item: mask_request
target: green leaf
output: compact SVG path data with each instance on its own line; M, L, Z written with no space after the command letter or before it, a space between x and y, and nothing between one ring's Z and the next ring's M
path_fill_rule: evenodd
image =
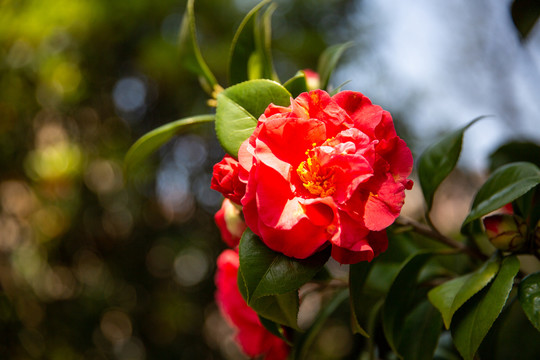
M251 79L256 79L261 78L274 80L280 82L274 69L271 48L271 18L278 5L272 3L269 6L257 21L254 29L256 42L256 48L259 55L261 66L260 76L249 78Z
M238 151L241 145L253 132L257 124L257 119L250 114L243 108L224 94L220 93L217 98L218 102L218 106L216 112L216 133L217 137L225 151L235 158L238 158Z
M198 75L202 78L205 90L210 94L213 92L218 84L215 77L208 67L201 54L196 37L196 31L194 11L194 0L188 0L184 17L182 23L179 42L180 52L183 65L189 70Z
M498 168L509 163L524 161L532 163L540 167L540 146L533 142L512 141L502 145L489 155L489 168L491 172L495 171Z
M334 89L330 92L329 93L330 96L333 96L340 92L344 86L351 82L351 80L347 80L339 85Z
M276 336L280 338L290 345L292 345L288 339L286 337L284 333L283 327L279 324L273 321L263 317L259 315L259 319L262 325L271 333Z
M258 19L259 12L265 5L269 3L269 0L263 0L250 11L245 17L237 30L232 42L229 59L229 80L230 84L236 84L248 80L259 78L276 79L273 68L270 48L271 32L270 18L276 6L271 6L266 10L261 19Z
M462 232L466 231L466 225L479 218L515 200L540 183L540 169L533 164L525 162L519 162L506 165L500 168L493 173L479 190L473 202L471 211L463 223L462 228Z
M251 80L230 87L220 93L225 95L242 107L255 118L258 119L260 115L262 115L270 103L273 103L274 105L289 106L291 95L282 85L272 80L259 79L257 80Z
M367 331L370 336L367 340L367 343L365 347L367 351L366 355L368 356L368 359L373 360L377 359L376 355L378 348L376 333L379 322L380 316L384 302L384 299L380 299L371 307L370 314L368 314L367 325ZM364 357L361 358L364 359Z
M426 299L418 305L407 317L403 326L401 339L398 348L399 352L405 360L432 360L442 329L442 320L437 311Z
M338 63L344 52L353 45L353 42L348 42L346 43L334 45L326 49L321 55L319 59L318 64L317 71L320 77L320 85L321 89L326 89L328 85L329 81L331 75Z
M420 183L429 212L432 206L435 192L444 179L450 174L457 164L461 151L464 132L472 125L483 117L478 117L465 126L445 136L437 142L429 146L422 154L418 162L418 174Z
M217 100L216 119L216 134L225 151L236 158L241 144L251 135L257 124L257 120L264 112L270 103L283 106L289 106L291 95L283 86L274 81L261 79L247 81L230 87L218 94Z
M518 297L521 305L525 313L530 321L535 327L540 332L540 272L536 272L538 273L531 274L524 278L521 282L518 289Z
M480 268L474 272L448 281L440 285L429 291L428 296L429 300L440 312L444 321L445 327L449 329L453 315L465 302L482 289L490 282L497 273L500 267L500 260L497 256L489 260Z
M373 264L372 262L361 262L359 263L350 265L349 272L349 286L350 300L352 316L353 332L358 333L366 337L370 337L360 324L360 314L364 315L372 309L367 308L364 301L363 290L370 270Z
M344 290L337 293L328 304L326 304L318 314L314 322L309 329L305 333L301 335L299 339L295 344L294 348L295 350L293 359L297 360L306 359L308 358L309 350L320 331L328 318L339 306L347 297L347 291Z
M494 280L490 285L473 297L461 307L452 323L451 330L456 348L466 360L473 359L476 352L482 341L503 309L513 285L514 279L519 270L520 266L519 260L514 255L503 259L501 267L497 275Z
M302 93L308 91L307 82L305 74L303 71L298 71L292 78L286 81L283 85L291 94L293 98L295 98Z
M398 343L399 345L403 334L403 329L406 317L409 312L413 307L415 298L415 291L412 290L417 288L417 280L421 270L427 262L433 256L433 252L420 252L408 258L395 278L389 290L384 303L382 313L383 330L389 344L396 354L399 354Z
M265 296L251 301L248 304L259 316L277 324L284 325L298 330L297 319L299 307L298 291L292 291L287 293L277 295ZM241 268L238 270L238 284L239 290L243 297L247 301L247 290L245 278Z
M144 162L148 157L150 155L173 137L190 129L195 125L214 121L214 115L200 115L198 116L188 117L164 125L149 132L140 138L131 146L126 155L124 162L124 170L126 174L130 174Z
M512 19L520 35L521 39L526 39L530 32L534 27L536 23L540 17L540 3L535 0L514 0L511 7L511 11Z
M269 249L251 230L247 229L242 236L239 246L240 269L244 277L247 292L246 297L248 304L251 305L253 301L264 296L287 293L296 290L310 280L319 272L329 258L329 250L319 252L307 259L298 259L290 258L282 254Z
M537 330L528 319L523 310L519 301L513 301L512 293L504 309L482 342L477 352L479 358L492 360L525 359L540 359L540 337Z

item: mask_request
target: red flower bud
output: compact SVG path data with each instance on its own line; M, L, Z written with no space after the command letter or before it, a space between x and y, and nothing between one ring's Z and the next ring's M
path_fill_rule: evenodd
M240 170L238 161L226 154L223 159L213 167L213 176L211 182L211 188L222 193L227 198L239 204L242 197L244 196L246 188L246 184L240 181L239 176L239 172Z
M496 214L482 219L486 230L486 234L493 246L502 251L516 251L520 250L524 247L526 240L526 233L527 227L525 221L515 215L505 214Z
M306 86L307 84L308 91L315 90L320 88L320 78L318 73L312 70L308 69L304 69L303 71L306 78Z
M220 231L223 241L232 248L235 248L238 244L241 237L246 228L246 225L241 214L240 208L228 199L224 199L221 209L215 214L215 221Z

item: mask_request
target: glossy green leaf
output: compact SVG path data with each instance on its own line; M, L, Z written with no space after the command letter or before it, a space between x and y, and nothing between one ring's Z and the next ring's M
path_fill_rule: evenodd
M257 80L251 80L230 87L224 90L221 94L225 95L245 109L250 114L257 119L262 115L270 103L273 103L274 105L289 106L291 95L282 85L272 80L259 79Z
M406 316L414 306L415 294L413 290L417 288L417 282L420 272L426 263L433 256L433 252L422 252L408 258L393 281L386 297L382 312L382 320L384 333L389 344L394 351L399 354L398 346L404 333L403 332Z
M449 329L453 315L465 302L482 289L490 282L497 273L500 267L500 260L497 256L489 260L480 268L474 272L448 281L440 285L429 291L428 296L429 300L440 312L444 321L445 327Z
M511 256L503 259L500 269L494 280L490 285L466 302L456 314L451 326L451 330L455 345L458 350L465 360L473 359L478 348L491 327L501 312L506 302L513 285L514 279L519 270L520 266L519 260L515 256Z
M225 151L235 158L238 158L238 151L241 145L253 132L257 124L257 119L250 114L243 108L224 94L222 93L217 96L218 104L216 115L216 133L217 137Z
M194 9L194 0L188 0L187 2L186 9L181 28L179 45L182 62L185 67L202 78L204 87L207 92L211 94L215 89L218 84L215 77L208 67L202 56L197 42Z
M511 163L523 161L532 163L540 167L540 146L534 142L512 141L502 145L489 155L489 168L491 173L501 166Z
M295 98L302 93L308 91L307 82L305 74L303 71L298 71L295 76L285 82L283 85L291 94L293 98Z
M535 360L540 359L540 335L537 330L528 319L523 310L519 301L514 301L512 292L504 309L484 339L477 352L479 359L500 360L516 359L523 360L527 359Z
M339 85L334 89L330 92L329 93L330 96L333 96L340 92L344 86L351 82L351 80L347 80Z
M124 162L124 167L125 173L129 175L151 155L155 151L176 135L178 135L190 129L195 125L214 121L214 115L200 115L198 116L188 117L164 125L149 132L140 138L131 146L126 155Z
M530 321L535 327L540 332L540 272L536 272L538 273L531 274L524 278L521 282L518 289L518 295L520 303L525 313Z
M276 336L280 338L290 345L292 345L285 335L283 328L281 325L273 321L259 315L259 319L262 325L271 333Z
M353 332L358 333L366 337L370 337L360 324L361 322L360 315L372 310L366 307L364 300L363 291L368 275L373 263L364 261L359 263L350 265L349 272L349 291L352 316Z
M317 336L329 317L347 297L347 291L344 290L337 293L328 304L326 304L318 314L314 322L306 332L300 336L294 347L295 350L294 355L294 360L308 359L309 350Z
M465 231L465 226L475 220L489 213L502 207L518 198L540 183L540 169L532 163L522 162L508 164L495 171L478 191L473 202L471 211L465 220L462 227L462 231Z
M439 341L435 350L433 360L462 360L462 358L457 350L454 345L452 339L450 331L443 331L439 338Z
M250 301L249 305L259 316L277 324L284 325L298 330L297 319L299 307L298 291L292 291L284 294L266 296ZM247 290L245 278L240 267L238 274L238 285L240 292L247 303ZM269 325L268 321L265 325Z
M380 322L380 315L384 303L384 299L381 299L372 306L368 315L367 324L367 331L370 337L366 339L366 354L370 360L374 360L377 359L376 354L378 349L377 340L376 334L377 328ZM364 357L361 358L364 359Z
M261 78L274 80L278 82L280 81L274 69L271 47L271 18L278 5L271 3L262 15L257 19L255 29L254 28L256 39L256 48L260 58L261 68L260 74L256 77L252 77L249 79L257 79Z
M291 258L270 249L251 231L247 229L242 236L239 247L240 268L246 285L247 293L246 298L250 306L254 300L265 296L286 293L296 290L310 280L317 274L328 260L330 254L328 250L319 252L307 259L297 259Z
M511 7L511 13L514 24L520 35L521 39L526 39L529 34L534 27L540 17L540 3L536 0L514 0Z
M229 80L230 84L236 84L248 80L260 78L275 79L270 49L271 31L270 19L272 14L276 7L271 5L259 19L258 16L261 9L271 1L264 0L254 7L245 17L239 26L232 42L229 60Z
M318 72L320 79L320 88L325 90L328 86L329 80L331 75L338 63L344 52L353 45L353 42L348 42L346 43L334 45L326 49L321 55L318 62L317 72Z
M230 87L218 94L217 100L216 119L216 134L225 151L235 157L237 157L239 147L252 133L257 124L257 120L271 102L276 105L289 106L291 94L281 85L273 81L263 79L247 81Z
M281 325L287 326L294 329L298 329L297 320L299 305L298 293L295 291L289 293L271 296L267 296L257 299L250 304L250 307L258 313L261 316Z
M422 301L406 318L402 330L402 335L398 347L399 354L406 360L432 360L435 349L437 345L442 328L442 320L437 311L428 301Z
M427 205L429 211L432 207L434 195L437 189L442 182L454 169L458 161L461 151L464 132L472 125L483 117L478 117L465 126L445 136L437 142L429 146L422 154L418 162L418 174L420 183Z

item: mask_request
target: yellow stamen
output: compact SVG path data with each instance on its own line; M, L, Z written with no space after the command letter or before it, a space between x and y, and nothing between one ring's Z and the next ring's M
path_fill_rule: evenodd
M297 167L297 173L304 186L311 194L322 197L331 196L336 190L334 183L334 168L322 168L320 162L316 155L311 155ZM309 150L306 154L307 156L310 152Z

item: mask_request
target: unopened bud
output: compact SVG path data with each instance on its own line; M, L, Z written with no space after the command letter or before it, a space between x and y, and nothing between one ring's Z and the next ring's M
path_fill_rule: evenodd
M320 78L318 73L309 69L304 69L303 71L306 78L306 82L307 88L309 91L319 89L320 87Z
M233 203L233 202L226 198L223 202L221 209L216 213L215 218L216 223L221 233L222 239L232 248L236 247L246 227L246 225L242 216L240 207Z
M526 235L527 227L525 221L514 215L506 214L497 214L495 215L489 216L483 219L484 226L486 230L486 234L493 246L502 251L516 251L520 250L524 247L526 240Z

